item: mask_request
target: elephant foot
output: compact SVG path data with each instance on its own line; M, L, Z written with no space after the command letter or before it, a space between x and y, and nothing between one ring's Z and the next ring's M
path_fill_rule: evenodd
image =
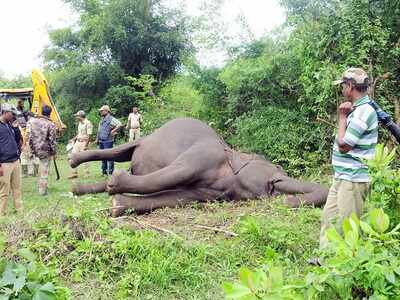
M107 184L107 192L111 195L113 195L121 193L126 192L126 185L122 182L122 178L130 175L125 171L115 171L110 179Z
M124 213L127 208L124 204L120 196L122 195L118 194L113 197L112 198L112 207L110 212L111 216L111 217L115 218L120 216Z
M71 167L71 168L75 168L78 167L80 163L79 162L77 158L76 154L72 154L68 157L68 161Z

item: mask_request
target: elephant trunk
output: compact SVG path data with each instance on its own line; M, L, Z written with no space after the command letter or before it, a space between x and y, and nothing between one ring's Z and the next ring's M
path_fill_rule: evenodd
M99 182L101 183L85 184L77 185L72 188L72 191L74 195L81 195L88 194L101 193L106 192L107 182Z
M270 183L276 191L291 195L286 199L286 204L292 207L298 207L302 205L322 206L326 201L328 193L328 189L327 189L321 185L315 183L303 182L280 174L277 176L271 179Z

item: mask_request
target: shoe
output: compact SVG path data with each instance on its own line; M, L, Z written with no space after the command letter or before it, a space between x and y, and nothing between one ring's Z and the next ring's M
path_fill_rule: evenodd
M66 178L68 179L74 179L78 178L78 175L71 175Z
M316 257L312 258L311 258L307 260L307 262L309 265L316 266L322 266L322 264L320 258Z

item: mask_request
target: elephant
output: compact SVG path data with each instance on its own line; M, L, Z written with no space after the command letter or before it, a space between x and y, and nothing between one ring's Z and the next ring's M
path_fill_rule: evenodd
M117 162L131 162L129 171L122 170L116 171L108 181L98 183L77 185L73 187L73 194L78 195L107 192L112 196L112 204L111 213L112 217L117 217L123 214L128 210L132 210L137 214L147 213L159 208L181 206L196 202L216 201L220 200L233 201L245 200L287 194L286 204L292 207L303 205L322 206L326 201L328 190L319 184L300 181L289 177L281 167L274 164L260 155L244 153L235 150L228 146L220 136L210 127L200 120L189 118L179 118L167 122L161 127L149 135L132 142L104 150L90 150L74 154L70 157L69 162L73 168L84 162L104 160L113 160Z

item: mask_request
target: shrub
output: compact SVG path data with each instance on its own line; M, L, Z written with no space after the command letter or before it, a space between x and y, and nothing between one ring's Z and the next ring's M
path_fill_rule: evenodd
M376 148L376 153L374 159L368 161L369 171L372 178L371 189L371 193L368 199L368 204L373 207L381 208L385 209L392 220L396 223L400 223L400 171L390 167L394 163L396 149L393 149L389 154L389 150L382 144L378 144Z
M51 271L42 264L36 262L34 254L27 249L21 249L18 256L21 262L7 261L4 259L0 259L0 299L8 300L17 299L35 299L57 300L70 299L69 293L68 289L58 286L55 278Z
M299 175L309 168L316 167L327 161L326 149L331 146L331 140L327 134L323 127L309 121L305 116L298 112L274 107L267 107L261 111L245 115L237 119L233 125L236 133L229 139L230 143L246 151L254 152L262 154L275 163L280 165L293 175Z
M247 269L240 270L240 283L224 283L224 289L228 299L348 299L399 299L400 291L400 261L399 257L400 243L398 236L400 232L400 224L390 231L389 217L380 209L374 209L367 215L367 221L360 221L354 214L343 222L343 229L344 237L340 236L334 227L330 228L327 233L329 245L322 253L323 265L313 269L303 277L289 273L284 280L282 268L270 265L264 270L251 271Z

